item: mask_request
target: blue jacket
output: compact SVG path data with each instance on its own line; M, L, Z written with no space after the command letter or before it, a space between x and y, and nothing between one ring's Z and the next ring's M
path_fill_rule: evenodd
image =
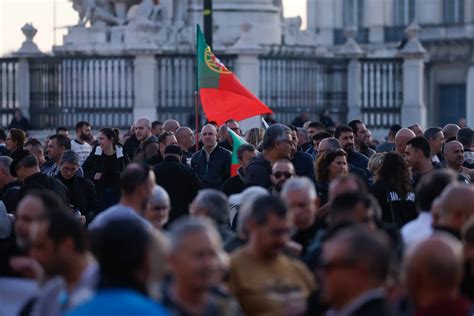
M115 289L99 290L95 296L89 301L84 304L79 306L65 316L102 316L106 315L121 316L139 315L142 316L167 316L170 314L161 306L140 293L133 290L122 288Z
M210 188L219 190L227 179L230 178L230 174L232 154L231 152L219 146L217 146L211 153L208 162L206 153L204 149L197 151L192 157L191 162L191 166L197 174L205 188Z

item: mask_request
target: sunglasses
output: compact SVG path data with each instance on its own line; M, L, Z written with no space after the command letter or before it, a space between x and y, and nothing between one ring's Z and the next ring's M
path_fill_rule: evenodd
M273 176L278 179L282 177L283 176L287 179L291 178L293 175L292 173L288 172L276 172L272 174L274 175Z

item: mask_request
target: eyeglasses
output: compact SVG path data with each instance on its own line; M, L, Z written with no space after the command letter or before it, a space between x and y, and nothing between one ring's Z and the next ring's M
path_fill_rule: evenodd
M274 175L273 176L278 179L282 177L283 176L287 179L291 178L293 175L293 173L287 172L276 172L272 174Z

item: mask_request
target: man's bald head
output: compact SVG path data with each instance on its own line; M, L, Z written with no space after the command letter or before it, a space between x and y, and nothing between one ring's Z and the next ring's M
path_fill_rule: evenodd
M462 278L463 268L463 261L462 244L452 236L443 233L439 233L417 244L413 247L409 249L405 257L405 263L406 283L408 294L414 301L415 305L420 306L424 306L433 303L433 300L442 299L448 296L456 295Z
M407 128L403 128L399 130L395 136L395 140L396 150L399 154L404 155L405 153L406 146L407 142L416 137L415 133L411 130Z
M441 209L439 224L446 227L453 229L460 232L465 223L474 215L474 188L469 185L462 185L457 183L453 183L446 187L440 197Z
M464 146L459 142L454 140L445 144L443 150L445 159L448 167L453 169L458 172L461 169L464 162Z
M176 133L177 130L180 126L179 122L173 119L168 119L170 120L166 120L163 124L163 130L166 132L171 132Z
M444 126L443 131L444 136L447 142L451 140L456 139L457 134L460 129L460 127L456 124L448 124Z
M458 141L454 140L445 144L444 147L443 153L445 154L451 151L455 148L463 148L463 145Z

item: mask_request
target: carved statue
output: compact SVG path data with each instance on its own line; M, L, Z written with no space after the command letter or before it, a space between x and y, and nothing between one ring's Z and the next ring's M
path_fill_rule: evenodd
M130 7L141 2L141 0L71 0L73 3L73 8L79 13L79 20L78 25L85 26L89 21L91 25L102 22L108 25L124 25L127 21L126 15Z

